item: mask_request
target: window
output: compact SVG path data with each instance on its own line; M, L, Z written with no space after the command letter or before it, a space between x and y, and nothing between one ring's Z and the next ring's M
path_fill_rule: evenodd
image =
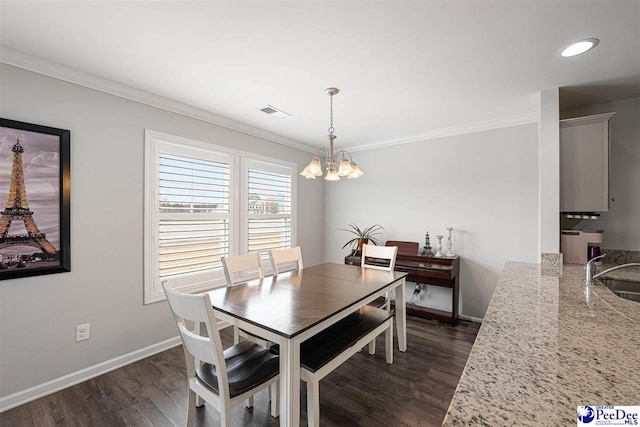
M245 232L246 252L260 252L264 263L268 258L268 251L275 249L288 248L292 247L292 236L293 232L292 209L293 204L292 189L292 168L271 163L252 159L244 159L243 176L246 177L244 194L247 206L246 211Z
M259 251L266 262L268 250L295 246L295 173L296 165L252 155L209 144L147 130L145 138L145 260L144 291L145 304L163 300L162 279L169 279L175 288L191 292L208 289L225 284L220 260L222 256Z

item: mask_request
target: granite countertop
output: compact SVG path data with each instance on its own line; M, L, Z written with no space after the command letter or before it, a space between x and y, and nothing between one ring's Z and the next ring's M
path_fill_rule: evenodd
M560 277L542 274L539 264L507 262L499 281L443 424L447 426L471 425L476 426L561 426L576 425L576 407L584 405L640 405L640 303L619 298L599 282L587 288L584 284L584 271L581 265L564 265ZM640 267L613 271L610 276L622 279L640 278Z

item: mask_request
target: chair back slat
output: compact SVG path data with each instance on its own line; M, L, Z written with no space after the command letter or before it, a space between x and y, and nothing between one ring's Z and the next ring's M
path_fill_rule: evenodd
M377 246L364 244L362 248L361 264L362 268L377 269L387 271L394 271L398 248L397 246ZM377 265L372 263L368 258L372 258L378 260L386 261L384 265Z
M270 251L269 255L274 274L278 274L283 272L295 270L303 270L303 264L300 247L294 247L294 248L275 250Z
M232 286L239 283L243 283L258 278L263 278L264 276L259 253L252 253L243 255L222 257L221 260L228 286Z
M217 360L214 349L212 348L211 341L208 337L201 336L189 330L183 322L177 323L183 344L189 353L197 359L201 361L215 365Z
M188 294L176 291L171 288L169 282L165 280L162 283L173 314L180 319L191 322L206 322L208 319L208 312L204 304L204 298L209 296L206 294L202 295L192 294Z

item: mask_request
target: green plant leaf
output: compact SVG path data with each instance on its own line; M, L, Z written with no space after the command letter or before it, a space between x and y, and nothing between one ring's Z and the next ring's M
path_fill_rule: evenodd
M371 244L375 245L379 245L380 241L375 237L382 234L383 228L380 224L376 224L362 229L355 224L355 223L348 224L348 228L339 228L340 231L345 231L352 234L358 236L348 241L342 248L343 249L352 244L354 249L357 249L358 244L359 240L364 239L368 239Z

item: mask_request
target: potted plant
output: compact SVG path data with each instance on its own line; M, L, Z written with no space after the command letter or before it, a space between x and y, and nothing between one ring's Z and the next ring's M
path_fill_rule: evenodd
M347 229L338 229L342 231L346 231L355 235L356 236L344 244L343 249L351 244L353 251L362 251L362 244L368 244L379 245L377 238L383 232L383 227L378 224L375 224L369 227L362 229L352 222Z

